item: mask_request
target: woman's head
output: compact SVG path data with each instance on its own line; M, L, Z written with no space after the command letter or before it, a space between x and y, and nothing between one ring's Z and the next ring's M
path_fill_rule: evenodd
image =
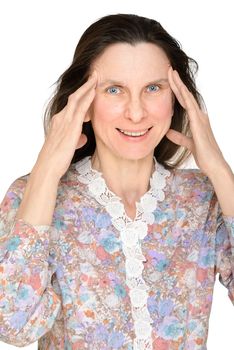
M155 142L154 154L158 162L169 168L178 167L191 153L183 148L180 153L176 153L181 147L173 143L164 136L169 127L191 136L188 120L185 111L177 100L173 101L171 89L166 81L162 82L156 89L160 88L162 92L151 92L152 82L156 79L167 78L167 71L170 65L176 70L201 107L202 99L195 86L194 75L198 68L196 61L188 57L182 50L179 43L163 29L159 23L152 19L130 14L117 14L103 17L88 27L81 37L75 51L72 63L68 69L61 75L57 82L57 89L46 111L44 123L45 133L47 133L49 123L53 115L59 112L66 105L69 95L79 88L87 79L93 68L97 70L99 84L108 78L123 82L119 88L114 84L97 86L97 92L90 111L91 121L84 123L83 132L89 137L86 145L75 152L72 163L94 153L96 146L95 135L101 137L112 139L111 131L116 132L116 128L121 128L125 130L139 130L153 126L155 140L151 139L151 143ZM107 135L103 134L103 127L107 125L107 115L101 114L104 110L108 111L114 124L112 130L107 128ZM113 90L117 94L109 94L111 85ZM150 86L146 87L145 82L151 82ZM176 155L173 163L171 158ZM132 152L130 158L135 158ZM118 143L111 146L117 147Z
M97 153L104 155L110 153L118 158L135 160L145 158L150 155L152 156L156 147L169 129L173 112L173 94L168 79L168 71L170 63L166 55L163 50L154 44L150 43L141 42L134 45L126 43L119 43L111 45L92 63L91 70L96 70L97 76L96 94L88 113L95 134ZM145 133L141 136L130 137L125 134L133 133Z

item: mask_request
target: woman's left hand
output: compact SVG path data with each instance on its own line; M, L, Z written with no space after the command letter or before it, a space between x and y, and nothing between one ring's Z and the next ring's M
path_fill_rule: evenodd
M166 134L167 138L176 144L180 145L189 149L193 155L197 165L209 178L216 172L219 166L228 166L216 141L210 125L208 115L201 110L197 102L192 94L185 85L180 78L178 72L170 67L168 73L168 77L171 88L182 107L186 110L189 120L192 137L186 136L179 132L170 128Z

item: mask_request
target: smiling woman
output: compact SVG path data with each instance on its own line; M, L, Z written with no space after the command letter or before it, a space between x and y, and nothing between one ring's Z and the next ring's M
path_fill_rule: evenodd
M230 299L234 304L234 176L215 139L201 97L197 91L194 76L197 66L196 62L185 54L176 40L155 20L130 14L118 14L102 17L86 29L79 41L71 65L58 79L56 91L45 113L45 141L31 173L16 179L9 188L1 205L0 220L0 340L22 347L39 339L39 349L84 349L163 350L168 349L205 350L215 277L219 272L219 280L227 288ZM191 153L200 169L179 169L181 165Z
M117 177L121 176L121 169L126 169L127 161L134 160L135 165L142 159L152 159L148 163L152 165L152 160L154 150L170 127L173 114L173 95L167 77L170 63L163 50L150 43L139 43L134 46L123 43L119 43L106 48L104 53L95 60L91 67L91 73L94 69L97 74L97 81L96 94L88 114L95 134L96 147L93 157L93 167L100 171L104 167L111 170L112 174L106 175L116 183L115 190L120 196L129 191L131 180L121 189L117 187L118 181ZM138 180L137 188L143 192L148 184L144 184L145 175L141 173L138 165ZM104 81L113 76L121 79L124 83L106 87L106 82L103 86ZM157 75L165 84L148 86L151 78ZM116 173L116 182L112 175ZM153 86L156 90L148 89ZM114 66L109 62L115 62Z
M169 89L167 72L170 65L179 72L185 84L195 97L200 107L205 104L195 85L194 76L198 68L197 62L184 53L179 43L163 29L161 24L152 19L144 19L140 24L140 16L132 15L132 20L127 27L128 15L108 15L110 22L101 19L90 26L84 33L80 39L75 51L72 64L60 77L57 81L57 92L51 100L45 113L44 126L46 135L53 115L59 112L66 104L69 95L82 85L86 78L94 70L95 64L101 64L106 70L100 69L98 79L97 96L102 87L112 91L111 95L119 95L122 88L126 90L131 101L138 101L139 94L134 96L132 86L130 92L127 82L135 85L138 90L153 84L157 85L158 89ZM192 154L189 150L170 141L163 133L154 148L154 155L168 170L180 165ZM71 163L74 163L88 155L93 155L96 148L96 138L93 132L93 123L87 121L83 125L83 132L87 137L87 142L83 147L76 150ZM188 118L185 111L176 98L174 106L173 118L171 122L171 128L191 137ZM118 88L119 93L113 93L113 87ZM139 128L138 124L137 127L126 129L131 131ZM134 76L137 81L132 81ZM147 52L143 51L147 47ZM133 56L137 53L137 57Z

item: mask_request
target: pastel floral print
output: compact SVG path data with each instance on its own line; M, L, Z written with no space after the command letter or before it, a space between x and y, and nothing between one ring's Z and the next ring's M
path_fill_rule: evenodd
M0 219L0 340L18 346L24 346L37 341L41 350L72 349L108 350L112 349L139 350L205 350L215 277L219 273L219 280L227 289L230 300L234 303L234 217L222 215L214 189L208 177L198 169L181 169L167 170L154 159L155 170L150 179L150 188L136 204L137 209L134 221L127 216L121 199L109 190L101 173L91 168L91 157L87 157L71 166L59 183L58 196L51 226L35 226L15 218L28 179L27 175L15 180L9 188L1 204Z

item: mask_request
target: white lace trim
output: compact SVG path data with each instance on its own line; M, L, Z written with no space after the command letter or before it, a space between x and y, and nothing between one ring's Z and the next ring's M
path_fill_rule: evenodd
M125 266L126 268L126 283L130 290L130 296L136 339L135 337L133 350L152 350L152 325L153 321L147 307L148 292L149 288L143 279L142 274L144 268L143 264L146 260L142 253L141 245L141 241L147 235L148 229L147 224L153 224L154 220L153 212L157 206L157 201L161 201L165 198L164 189L166 185L166 179L171 173L157 162L154 156L155 168L150 180L150 190L142 196L140 202L136 202L136 216L134 220L130 219L126 214L124 206L119 197L109 190L102 175L102 173L92 168L90 155L77 163L76 168L79 174L77 179L82 183L87 184L89 190L92 195L99 203L103 205L111 217L113 226L119 231L123 246L123 252L126 258Z

